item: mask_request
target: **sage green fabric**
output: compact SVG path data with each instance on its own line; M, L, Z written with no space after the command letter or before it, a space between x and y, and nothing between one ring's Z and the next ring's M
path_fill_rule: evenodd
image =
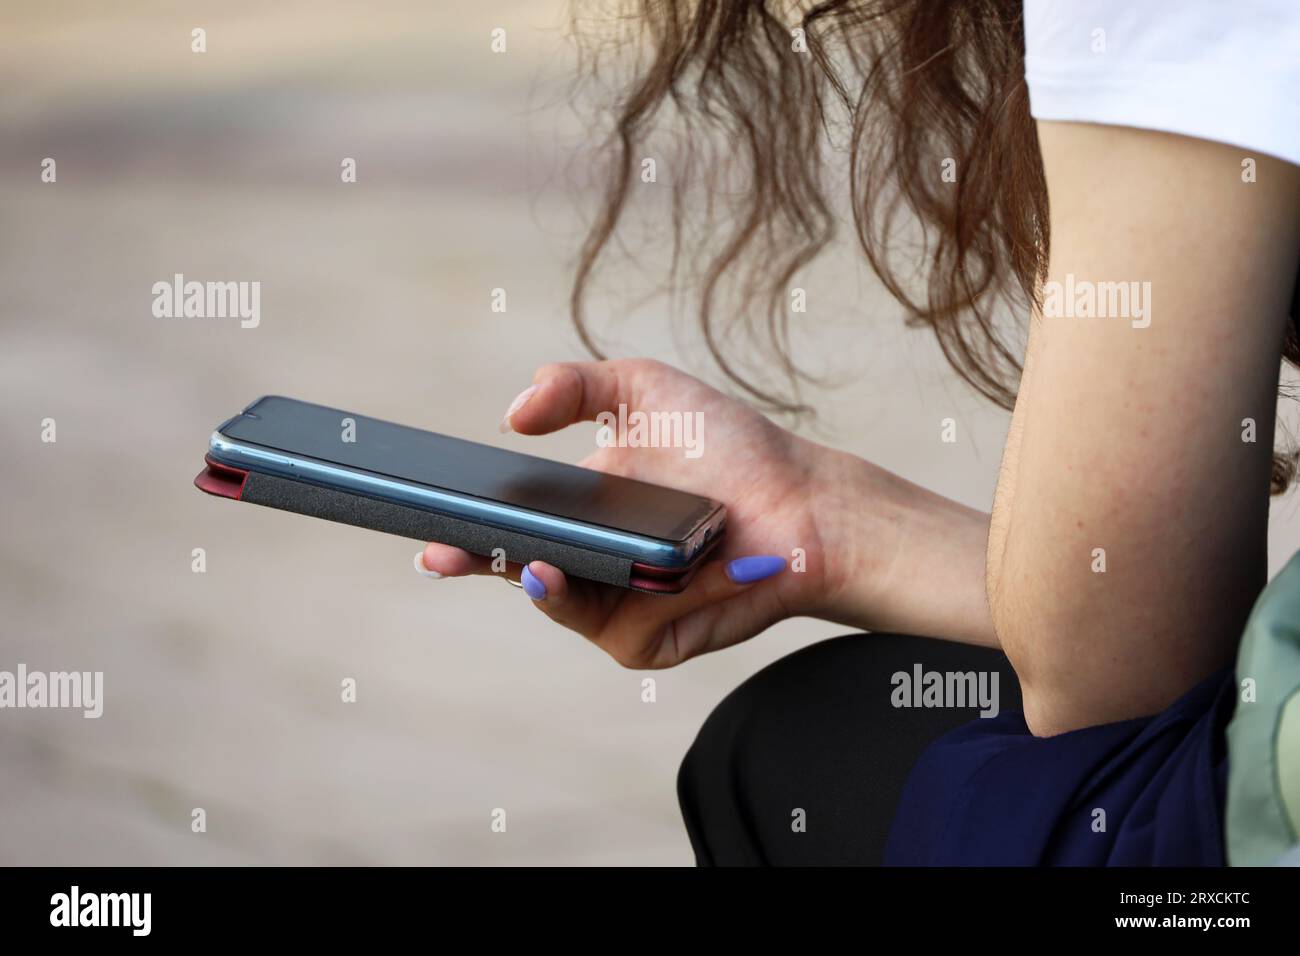
M1300 554L1296 554L1262 592L1247 623L1236 664L1237 705L1227 731L1229 771L1226 816L1227 859L1231 866L1273 865L1300 844Z

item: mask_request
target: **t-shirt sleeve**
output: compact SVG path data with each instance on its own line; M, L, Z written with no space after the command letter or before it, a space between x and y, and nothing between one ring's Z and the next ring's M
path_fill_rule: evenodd
M1300 0L1179 0L1024 0L1025 66L1032 115L1037 119L1088 122L1157 130L1230 144L1300 164Z

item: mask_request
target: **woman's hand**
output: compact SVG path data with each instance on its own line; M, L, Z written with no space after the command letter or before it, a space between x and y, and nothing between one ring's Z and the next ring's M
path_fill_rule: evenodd
M873 584L893 578L907 500L928 494L869 464L793 435L742 403L669 366L648 359L551 364L539 369L532 385L511 406L501 426L523 434L540 435L620 409L702 414L702 455L689 459L681 448L601 447L579 463L584 467L676 488L722 501L729 511L721 552L703 564L681 595L653 595L571 578L540 560L518 570L530 599L553 620L586 636L626 667L660 668L743 641L786 617L807 615L867 625L862 609L890 604L875 599ZM434 542L421 555L424 568L443 577L492 573L489 559ZM983 539L979 540L979 586L982 598ZM802 555L798 570L787 565L794 554Z

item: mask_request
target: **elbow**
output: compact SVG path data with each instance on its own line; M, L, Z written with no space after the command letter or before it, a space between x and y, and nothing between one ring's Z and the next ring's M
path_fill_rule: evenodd
M1172 619L1155 606L1137 611L1095 603L1026 596L1012 604L989 595L995 631L1021 685L1025 722L1034 736L1050 736L1078 729L1158 714L1206 677L1231 663L1239 628L1225 628L1222 622L1207 624Z

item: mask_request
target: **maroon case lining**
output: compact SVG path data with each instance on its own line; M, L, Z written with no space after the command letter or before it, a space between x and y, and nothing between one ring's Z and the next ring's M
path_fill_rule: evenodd
M623 565L623 572L616 578L607 578L605 582L650 593L663 594L678 593L686 588L698 568L715 548L725 532L719 532L705 546L687 568L668 568L633 562ZM210 456L205 456L206 468L194 478L194 485L206 493L239 501L245 499L245 490L249 483L250 471L222 463ZM421 510L372 499L335 489L326 489L252 471L260 482L271 483L281 488L302 488L293 497L297 498L308 492L315 495L341 496L340 501L357 500L375 506L418 514ZM296 503L286 505L275 495L267 496L262 488L253 502L361 526L390 533L403 533L374 519L360 521L307 509ZM546 543L541 539L533 539L536 543L527 547L543 551L558 548L577 556L585 553L574 546ZM443 521L465 524L461 519L442 518ZM448 541L462 547L466 542ZM528 541L527 536L517 536L520 541ZM594 558L596 552L584 552ZM563 569L574 574L575 568ZM435 513L425 512L429 519ZM584 565L591 562L589 558L583 560ZM539 554L537 559L548 560ZM435 535L428 540L439 540Z

